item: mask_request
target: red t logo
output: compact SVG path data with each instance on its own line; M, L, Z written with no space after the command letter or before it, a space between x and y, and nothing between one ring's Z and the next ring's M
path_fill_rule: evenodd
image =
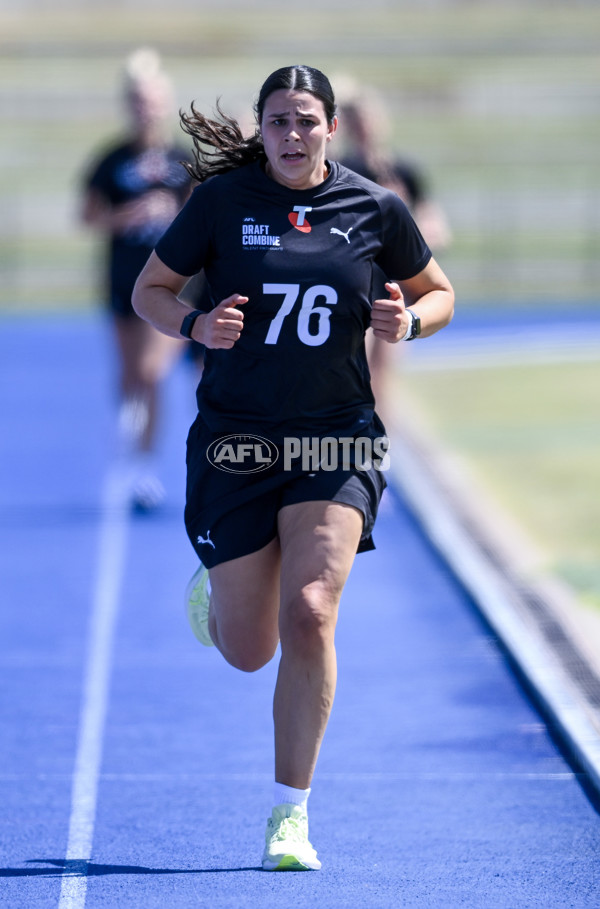
M306 212L312 211L312 207L306 206L294 206L294 209L288 216L289 221L294 227L302 232L309 233L311 230L311 226L306 219Z

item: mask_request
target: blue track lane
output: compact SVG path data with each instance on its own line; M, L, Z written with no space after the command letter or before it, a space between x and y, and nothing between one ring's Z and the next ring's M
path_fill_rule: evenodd
M600 830L598 815L471 603L393 492L386 495L375 535L377 550L358 557L343 598L338 632L339 686L310 799L311 838L324 864L320 874L268 874L259 870L265 821L270 810L272 754L271 701L277 662L252 676L239 673L196 643L183 618L182 591L196 563L182 526L184 436L193 411L192 371L180 363L164 391L168 414L162 458L170 499L163 513L148 518L106 513L105 483L112 456L111 354L106 329L97 316L72 319L4 320L0 325L0 600L0 805L0 903L12 909L37 907L138 909L243 907L307 909L393 907L496 909L591 907L598 905ZM91 657L100 635L90 635L90 620L103 598L115 609L102 657L107 710L95 715L102 753L96 776L89 772L86 792L96 797L89 865L66 861L76 756L82 740L82 708ZM101 557L103 531L120 551Z

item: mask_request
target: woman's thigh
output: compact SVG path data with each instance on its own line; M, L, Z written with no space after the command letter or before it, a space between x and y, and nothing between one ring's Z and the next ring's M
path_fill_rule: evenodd
M130 317L116 316L114 320L115 330L120 357L129 383L135 385L154 385L164 377L175 360L181 352L184 342L166 336L134 315Z
M259 550L244 556L221 563L210 569L211 609L221 650L232 663L255 669L272 657L276 649L281 627L284 632L298 620L303 621L307 616L298 615L306 606L320 624L335 626L339 599L353 562L363 527L363 514L353 506L327 501L309 501L286 506L280 510L278 521L279 536Z
M355 507L337 502L317 500L298 503L284 507L279 513L279 535L281 550L281 613L280 622L282 629L291 613L306 608L310 611L319 613L320 620L335 622L339 600L353 563L363 528L363 514Z

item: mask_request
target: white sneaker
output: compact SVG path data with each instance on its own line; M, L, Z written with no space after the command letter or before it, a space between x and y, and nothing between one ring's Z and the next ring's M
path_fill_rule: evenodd
M201 563L199 567L191 579L186 589L185 598L188 621L196 638L204 645L209 647L214 645L209 633L208 624L210 593L208 586L208 569Z
M166 496L165 490L162 484L158 478L150 473L144 476L138 477L133 486L131 497L133 509L140 511L151 511L161 506L165 500Z
M272 871L294 871L319 870L321 865L316 852L308 840L308 817L302 808L294 804L284 803L273 808L272 815L268 820L265 838L265 848L262 861L263 870Z

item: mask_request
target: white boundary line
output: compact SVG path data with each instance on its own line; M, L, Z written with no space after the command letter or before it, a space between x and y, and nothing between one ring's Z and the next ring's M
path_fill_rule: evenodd
M594 322L579 324L577 333L566 337L563 324L530 326L521 334L516 335L513 328L464 329L440 342L434 336L426 347L412 348L406 352L404 368L411 372L436 371L452 369L477 369L507 367L519 365L532 366L575 363L593 363L600 360L600 323Z
M444 351L429 352L425 355L419 354L407 359L406 368L410 373L432 372L452 370L474 370L521 366L539 366L590 363L596 363L600 358L600 344L589 345L569 346L561 349L545 348L506 347L502 349L494 345L481 345L473 349L457 346Z
M600 796L600 736L564 671L543 641L524 621L511 598L508 586L491 566L458 521L452 508L436 488L435 479L396 432L391 439L393 481L426 531L432 542L474 599L478 607L536 692L545 709L553 719L562 736L588 776L596 794Z
M127 479L119 470L112 470L106 478L102 502L102 518L99 530L98 552L92 611L90 619L77 748L72 782L71 807L65 869L61 885L59 909L84 909L87 889L87 867L91 858L96 812L96 806L112 661L113 642L127 545L128 512Z
M364 782L417 781L452 781L523 780L558 782L574 780L581 775L572 770L564 771L462 771L434 772L405 770L405 771L373 772L323 772L318 774L319 780L354 783ZM176 784L209 782L216 783L241 783L272 782L272 774L265 772L206 773L199 771L195 773L178 772L168 773L99 773L99 782L124 784ZM52 783L64 780L66 776L55 774L0 774L0 783L18 783L35 781Z

